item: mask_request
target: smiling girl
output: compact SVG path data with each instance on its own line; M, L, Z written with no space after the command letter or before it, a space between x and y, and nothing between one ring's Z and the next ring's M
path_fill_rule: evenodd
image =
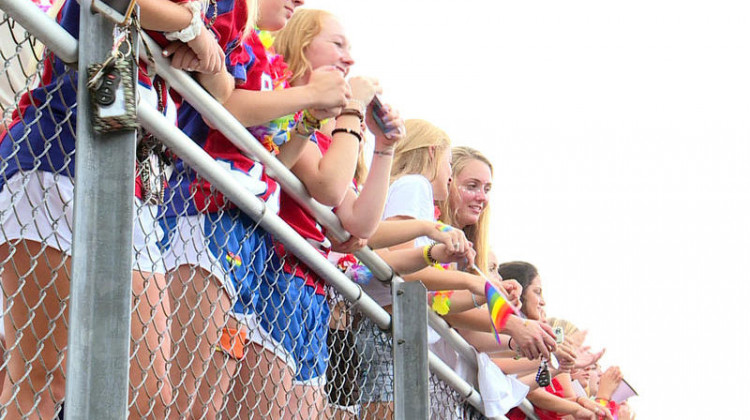
M322 203L333 207L344 228L360 239L369 237L378 225L386 197L394 146L401 138L403 123L397 112L388 108L384 119L388 135L374 124L370 103L380 88L374 79L356 77L349 80L351 98L338 115L326 124L316 128L310 142L303 147L299 159L290 169L303 183L312 197ZM273 337L281 342L294 360L296 390L292 408L299 417L319 417L326 406L323 388L328 361L327 337L330 312L326 299L324 281L286 250L281 242L276 242L271 264L280 274L275 287L285 291L285 298L280 306L268 311L267 318L280 320L270 327ZM289 64L291 87L300 87L308 84L314 71L332 67L346 76L354 62L349 51L349 43L342 25L334 16L325 11L306 9L298 12L283 31L278 33L274 43L277 52L283 55ZM282 192L280 216L326 257L331 245L314 218L290 197ZM364 123L375 136L375 153L365 183L358 188L353 181L364 141Z

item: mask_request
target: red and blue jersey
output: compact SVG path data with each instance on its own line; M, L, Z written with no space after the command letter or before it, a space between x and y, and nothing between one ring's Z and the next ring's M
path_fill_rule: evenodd
M230 171L236 182L265 202L270 210L277 212L279 207L279 199L280 189L276 181L269 177L263 165L247 156L235 146L218 130L210 129L202 148L212 157ZM243 48L251 57L246 70L246 79L236 85L235 89L262 91L285 87L286 67L281 58L267 51L257 31L250 34L243 44ZM191 184L196 211L213 213L232 204L219 192L212 189L208 181L199 177ZM274 151L274 143L265 141L259 134L275 129L272 123L256 127L249 127L248 131L264 144L268 151ZM286 130L278 129L285 134Z
M78 71L69 70L60 59L50 52L44 60L40 86L22 96L7 132L0 140L0 157L5 164L2 168L3 175L0 180L0 189L4 186L5 181L19 171L27 171L36 170L57 173L69 177L75 177L75 134L77 122L77 95ZM56 17L57 23L75 38L79 38L80 7L78 1L66 0ZM153 85L152 80L146 75L145 64L140 62L139 84L150 89ZM160 103L167 107L167 89L163 84L156 92ZM161 45L165 45L163 35L151 32ZM140 179L136 181L136 196L140 196Z
M2 172L0 179L0 188L4 187L5 181L19 171L27 171L36 170L57 173L69 177L74 176L77 87L78 72L67 69L63 61L50 52L45 58L39 87L22 95L7 132L0 139L0 157ZM58 23L77 40L79 32L79 4L75 1L69 0L63 5L56 18Z
M330 247L330 242L324 234L323 227L316 222L315 218L286 193L282 191L281 195L279 216L301 236L314 246L327 258ZM325 283L319 276L296 258L294 254L288 253L280 242L276 241L274 245L276 253L283 261L283 270L305 280L305 284L315 288L316 294L325 295L324 287ZM316 142L321 154L325 154L330 146L332 139L319 131L310 139Z
M211 3L206 12L206 21L211 24L211 29L225 54L225 64L228 72L233 76L237 83L242 83L246 81L248 68L252 67L255 57L246 50L242 43L245 28L248 18L247 4L243 1L227 0L219 0L215 3ZM196 173L190 168L184 165L183 160L175 159L175 170L169 182L166 201L168 205L163 209L165 215L169 217L180 215L194 215L198 213L191 198L190 184L195 181ZM203 148L210 130L200 114L188 102L183 102L178 109L178 125L184 133Z

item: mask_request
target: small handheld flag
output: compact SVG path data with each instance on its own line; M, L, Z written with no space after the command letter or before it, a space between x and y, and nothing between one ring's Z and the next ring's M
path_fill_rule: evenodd
M485 291L491 323L497 339L500 343L499 335L508 319L509 316L514 312L511 305L507 300L490 282L486 282L485 287Z
M527 318L521 312L510 303L507 297L502 290L496 289L480 269L474 263L473 269L485 279L485 291L491 323L496 336L496 340L500 343L499 335L508 319L510 315L514 314L523 319Z

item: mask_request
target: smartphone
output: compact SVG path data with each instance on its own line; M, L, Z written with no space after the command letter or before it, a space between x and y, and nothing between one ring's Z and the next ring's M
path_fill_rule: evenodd
M556 343L561 345L564 341L564 332L563 328L558 326L553 329L554 334L556 339Z
M378 126L384 134L389 131L386 127L382 120L386 115L383 109L382 103L377 95L375 95L372 101L373 109L372 116Z
M97 12L102 14L110 20L119 25L125 24L129 19L136 4L136 0L92 0L91 8L93 12Z

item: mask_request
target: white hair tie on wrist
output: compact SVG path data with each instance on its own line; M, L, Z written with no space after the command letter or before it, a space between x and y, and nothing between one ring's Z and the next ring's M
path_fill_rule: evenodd
M190 42L198 36L203 26L202 5L200 1L190 1L182 5L190 10L192 14L191 20L188 26L178 31L170 32L166 32L165 35L166 39L172 41L178 40L185 43Z

